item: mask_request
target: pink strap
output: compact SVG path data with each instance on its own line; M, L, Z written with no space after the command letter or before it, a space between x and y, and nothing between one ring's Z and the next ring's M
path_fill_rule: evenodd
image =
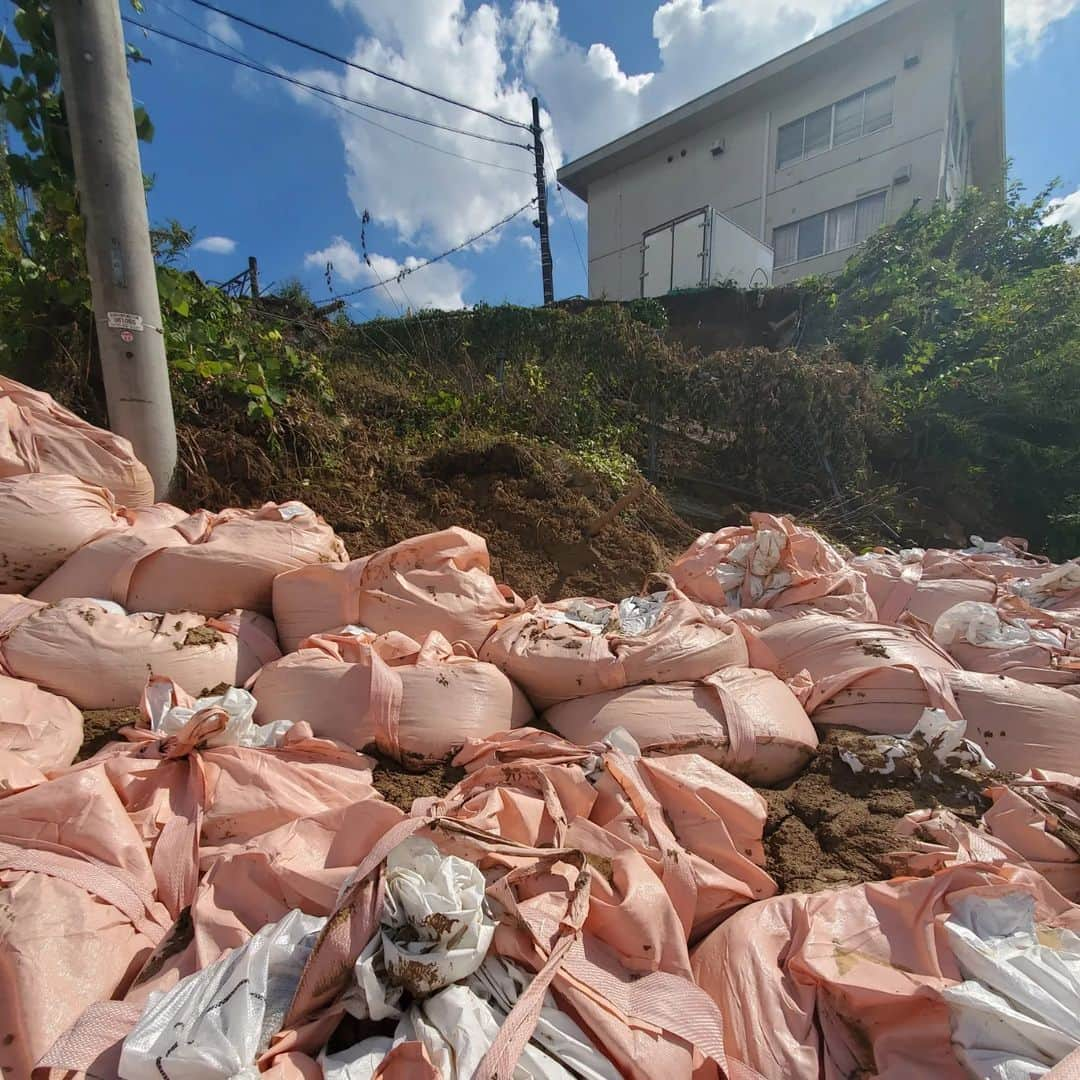
M145 546L140 552L131 554L114 574L110 583L108 598L127 608L132 580L136 570L143 561L165 549L174 546L162 540L144 542Z
M366 650L370 666L370 681L369 706L365 721L374 731L376 744L381 751L400 761L401 751L399 739L399 721L402 696L402 678L382 658L373 647Z
M154 902L139 886L132 876L124 871L77 855L60 854L58 850L46 850L35 840L4 836L0 840L0 869L44 874L66 882L99 898L117 909L145 936L156 946L169 927L159 920L154 909ZM31 843L36 846L28 849L18 845Z
M878 611L878 618L883 623L893 624L907 608L922 578L924 569L922 562L904 565L899 578L891 590L886 600Z
M182 794L173 798L172 807L174 814L163 827L154 846L151 862L158 888L158 896L174 919L194 901L199 880L200 840L203 812L206 800L205 774L201 754L192 754L186 758L187 780Z
M511 1080L520 1057L535 1030L547 991L572 946L579 942L576 931L561 940L552 950L544 966L517 1000L501 1026L495 1038L473 1073L472 1080Z
M756 741L753 723L742 706L723 682L719 673L707 677L701 681L715 693L719 700L727 730L732 765L746 764L753 760L756 749Z
M334 999L350 978L355 960L375 932L382 903L382 885L381 874L370 882L390 852L400 843L431 822L422 818L406 818L384 833L344 885L336 908L323 929L303 969L283 1027L295 1027Z
M142 1013L142 1006L130 1002L104 1001L91 1004L70 1029L57 1038L50 1048L36 1064L35 1069L56 1069L65 1072L78 1072L97 1077L117 1076L122 1043L137 1023Z

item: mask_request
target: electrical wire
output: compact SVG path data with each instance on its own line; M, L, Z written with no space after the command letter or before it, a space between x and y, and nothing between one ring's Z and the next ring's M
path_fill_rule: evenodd
M574 223L569 211L563 192L562 187L558 180L557 173L553 168L552 181L555 185L561 201L567 221L571 231L575 247L583 270L588 278L588 267L585 260ZM541 135L541 141L544 147L545 157L545 165L550 156L546 144ZM545 166L545 180L547 179Z
M316 86L285 73L248 60L219 51L202 44L150 25L124 15L122 21L143 31L169 39L199 51L311 91L436 129L466 136L490 143L521 148L532 152L533 147L500 138L447 125L348 96L339 92Z
M492 119L504 124L531 132L531 126L411 83L386 73L381 72L319 47L217 6L205 0L191 0L192 3L273 37L328 59L435 99Z
M353 109L349 108L333 98L323 98L320 89L305 88L310 95L317 96L327 104L340 111L378 129L425 148L470 163L529 176L534 176L532 171L468 156L421 140L378 122ZM258 63L251 55L185 16L162 0L158 0L157 5L191 27L248 60Z
M440 261L480 240L505 225L535 204L538 200L534 197L516 210L484 230L442 253L425 260L412 267L403 268L399 273L367 285L316 302L317 306L336 300L359 295L396 281L400 283L407 276Z

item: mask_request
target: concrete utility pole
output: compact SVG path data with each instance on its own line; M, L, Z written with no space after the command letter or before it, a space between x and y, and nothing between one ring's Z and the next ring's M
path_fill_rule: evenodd
M176 437L160 309L125 48L117 0L55 0L51 6L58 46L62 86L71 136L81 211L86 223L87 258L110 424L113 430L131 440L136 453L150 471L159 500L167 494L177 459Z
M546 189L546 177L540 117L540 106L538 97L532 97L534 151L537 191L537 220L539 232L543 286L544 304L548 305L554 302L553 279L553 264L550 247Z

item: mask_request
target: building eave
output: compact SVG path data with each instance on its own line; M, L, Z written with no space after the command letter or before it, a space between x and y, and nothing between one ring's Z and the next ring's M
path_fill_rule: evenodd
M959 4L961 0L888 0L847 21L579 158L564 165L558 172L559 182L587 202L589 183L702 128L720 113L735 110L776 81L795 74L796 70L819 61L823 54L907 11L928 4ZM989 0L983 7L996 8L1003 0Z

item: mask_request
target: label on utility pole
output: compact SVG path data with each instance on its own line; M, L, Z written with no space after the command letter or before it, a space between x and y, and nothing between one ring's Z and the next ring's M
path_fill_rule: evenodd
M108 327L113 329L132 330L140 332L144 331L144 324L142 316L133 314L109 311L107 314L107 321Z

